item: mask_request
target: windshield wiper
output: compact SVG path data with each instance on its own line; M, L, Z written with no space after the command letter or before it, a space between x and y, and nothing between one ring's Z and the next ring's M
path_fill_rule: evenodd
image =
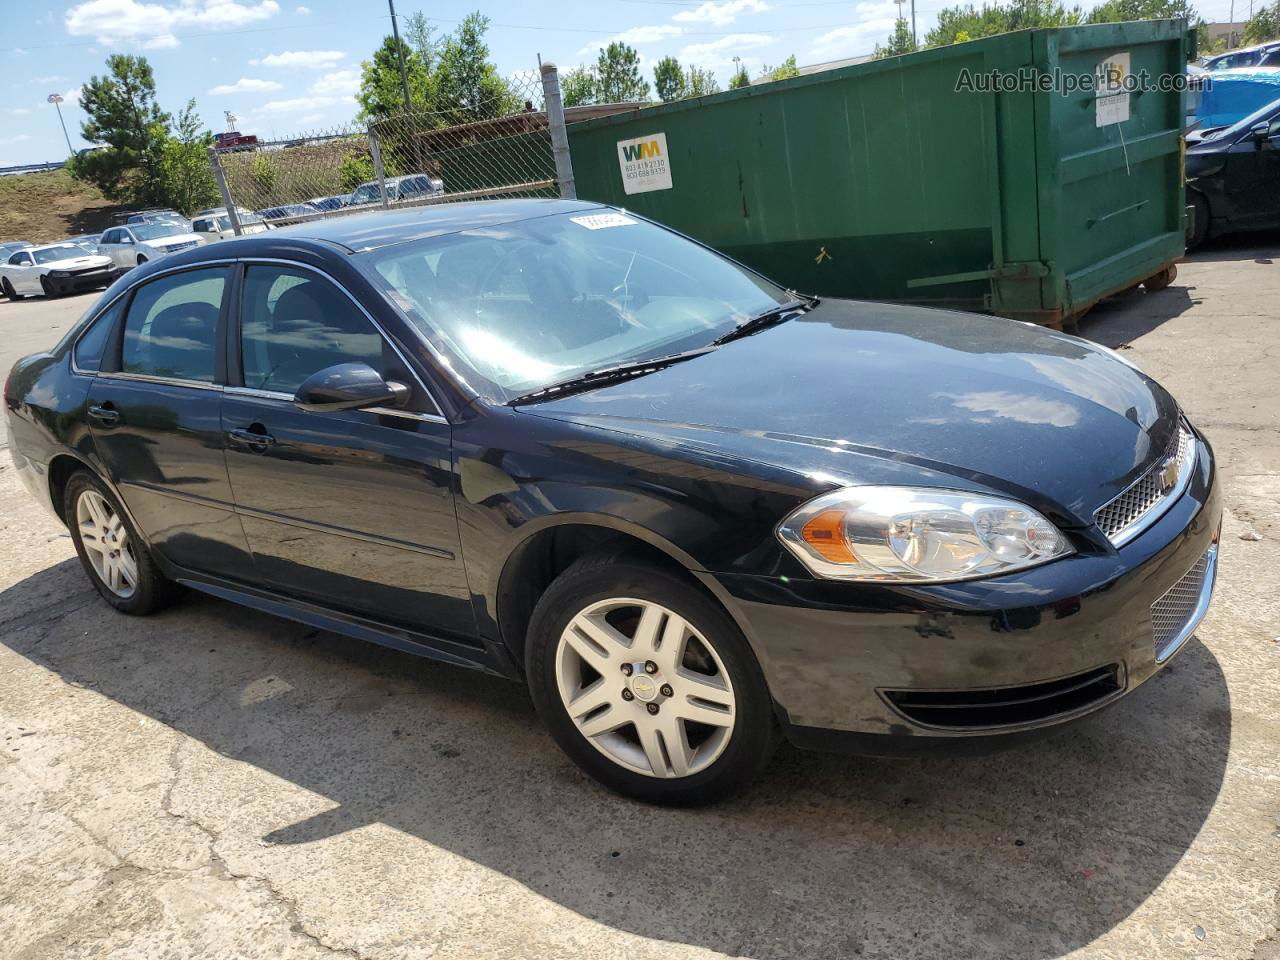
M588 372L512 399L508 404L515 405L529 403L639 377L679 362L703 355L714 349L713 345L653 359L616 365Z
M789 314L809 309L819 302L817 297L797 298L768 308L739 323L735 328L711 342L713 346L718 346L752 334L783 321Z

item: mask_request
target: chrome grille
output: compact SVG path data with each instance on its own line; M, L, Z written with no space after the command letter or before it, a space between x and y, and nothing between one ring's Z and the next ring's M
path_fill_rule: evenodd
M1206 583L1215 559L1215 548L1210 548L1191 569L1151 606L1153 638L1156 658L1159 662L1171 654L1192 631L1207 607L1207 589L1211 589L1211 583Z
M1186 468L1194 456L1195 444L1189 428L1180 422L1177 434L1165 455L1141 477L1120 494L1095 512L1095 522L1112 543L1117 546L1133 537L1158 516L1156 508L1169 502L1181 493L1190 472ZM1164 468L1170 456L1175 461L1178 479L1171 488L1164 483Z

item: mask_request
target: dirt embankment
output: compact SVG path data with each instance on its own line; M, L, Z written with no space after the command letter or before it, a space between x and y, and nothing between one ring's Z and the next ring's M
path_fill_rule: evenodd
M72 179L63 169L45 172L0 177L0 242L23 240L35 243L54 241L78 234L99 232L120 221L130 208L107 201L94 186Z

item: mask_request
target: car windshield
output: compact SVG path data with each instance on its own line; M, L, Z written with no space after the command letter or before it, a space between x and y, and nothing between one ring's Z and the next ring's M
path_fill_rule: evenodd
M612 210L597 209L475 229L372 251L365 258L390 297L438 348L454 356L494 389L472 384L498 402L607 366L652 359L706 345L744 320L792 298L781 288L674 232Z
M1204 134L1202 141L1219 140L1225 140L1234 141L1248 132L1252 127L1258 123L1271 120L1273 115L1280 114L1280 99L1277 99L1228 127L1212 130Z
M45 264L68 259L91 255L91 251L84 247L77 244L63 244L55 247L38 248L31 251L33 258L37 264Z
M153 222L130 227L135 239L145 241L178 235L188 232L186 225L169 222Z

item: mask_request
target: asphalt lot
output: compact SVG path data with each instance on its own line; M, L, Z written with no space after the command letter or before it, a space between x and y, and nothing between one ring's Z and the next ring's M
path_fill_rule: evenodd
M1176 661L1132 697L1050 739L987 757L880 762L783 751L751 794L707 811L664 811L616 799L579 774L541 731L521 688L194 596L155 618L120 618L91 592L65 532L26 497L6 456L0 459L0 938L6 957L660 958L736 955L758 958L1188 957L1280 959L1280 343L1279 236L1216 244L1185 263L1171 288L1098 307L1081 330L1127 356L1167 384L1215 445L1225 482L1225 529L1217 596L1207 620ZM56 338L93 300L0 303L0 366Z

